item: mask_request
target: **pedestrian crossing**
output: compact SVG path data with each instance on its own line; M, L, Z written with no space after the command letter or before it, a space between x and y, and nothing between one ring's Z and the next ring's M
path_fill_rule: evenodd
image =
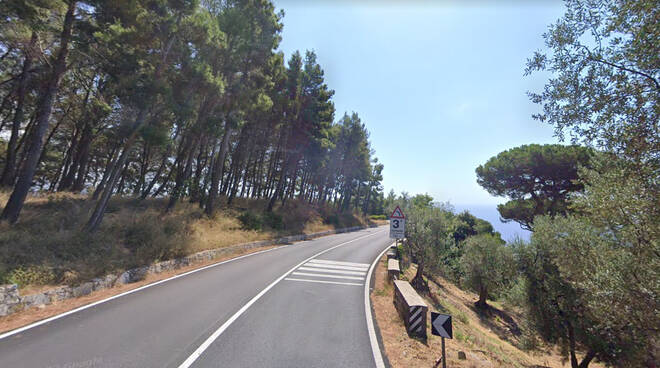
M353 286L363 286L366 275L370 265L362 263L360 263L317 259L312 259L296 269L284 280L288 281L307 282L325 284L329 284Z

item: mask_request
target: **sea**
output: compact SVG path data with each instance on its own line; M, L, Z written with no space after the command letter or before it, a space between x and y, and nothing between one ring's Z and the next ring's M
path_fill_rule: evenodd
M518 223L512 221L506 223L501 221L499 213L496 204L490 204L462 205L452 204L457 214L467 209L472 215L490 222L496 231L500 232L502 237L505 241L510 242L518 238L528 241L531 235L529 231L522 229Z

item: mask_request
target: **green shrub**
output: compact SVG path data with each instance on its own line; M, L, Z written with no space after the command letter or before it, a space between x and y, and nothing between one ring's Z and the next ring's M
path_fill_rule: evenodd
M283 229L284 225L283 223L283 219L281 215L272 212L268 212L262 215L262 220L263 224L275 230L279 230Z
M9 283L16 284L20 286L31 285L45 285L53 283L56 281L56 276L52 269L46 266L30 266L26 267L19 267L9 272L6 278Z
M238 220L241 222L243 229L248 230L259 230L263 227L263 222L261 218L257 215L251 212L245 212L238 216Z
M528 287L527 283L527 279L523 277L516 278L502 294L502 298L505 303L510 306L524 307L527 303L528 296L527 295L527 291Z
M387 216L386 216L382 214L380 215L371 215L370 214L369 219L374 220L387 220Z
M131 223L126 225L124 235L124 246L133 252L133 259L129 262L128 266L133 267L149 263L160 260L164 260L179 257L185 255L184 240L190 231L187 223L176 218L168 217L162 218L156 214L147 213Z
M339 216L336 214L331 214L326 217L324 221L327 224L331 225L338 226L340 222Z

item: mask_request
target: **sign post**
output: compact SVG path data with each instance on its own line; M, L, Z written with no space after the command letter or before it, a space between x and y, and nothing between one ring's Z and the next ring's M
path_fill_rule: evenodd
M452 322L451 315L436 313L431 311L431 321L432 331L431 331L433 335L441 336L442 352L442 367L446 368L445 338L453 339Z
M397 206L390 216L390 238L399 239L403 239L405 236L405 216L401 210L399 206Z

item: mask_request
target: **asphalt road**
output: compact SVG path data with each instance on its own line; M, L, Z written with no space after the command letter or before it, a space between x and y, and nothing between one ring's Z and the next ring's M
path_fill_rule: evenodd
M58 368L109 367L376 367L367 325L365 306L365 285L369 266L391 242L384 226L350 233L335 235L298 243L227 262L114 299L4 338L0 339L0 367L45 367Z

